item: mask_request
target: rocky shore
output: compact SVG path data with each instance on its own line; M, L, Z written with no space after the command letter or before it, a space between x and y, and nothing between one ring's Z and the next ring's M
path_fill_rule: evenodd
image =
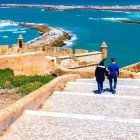
M99 10L104 10L119 11L140 11L140 6L65 6L61 5L57 6L51 5L38 5L22 4L0 4L0 7L16 8L39 8L52 11L55 10L74 10L79 9L83 10L84 9Z

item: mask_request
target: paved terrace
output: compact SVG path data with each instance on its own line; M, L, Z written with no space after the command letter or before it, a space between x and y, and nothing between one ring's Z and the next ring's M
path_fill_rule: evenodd
M3 140L7 140L16 139L21 140L25 139L36 140L72 140L94 140L92 139L101 140L139 140L140 138L140 83L138 80L126 79L119 79L118 81L117 94L111 94L108 90L108 81L105 81L104 91L101 95L92 93L96 90L96 83L95 79L78 79L74 82L68 82L64 90L62 91L55 91L51 97L46 101L38 111L26 110L22 116L6 131L0 139Z

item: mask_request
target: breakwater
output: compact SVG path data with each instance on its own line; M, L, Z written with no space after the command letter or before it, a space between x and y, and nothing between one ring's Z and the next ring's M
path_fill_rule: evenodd
M45 45L50 46L59 47L65 45L64 41L68 40L70 39L70 35L63 30L56 28L52 28L42 24L27 23L25 22L19 22L18 25L27 27L37 30L41 32L41 36L40 37L28 42L30 47L41 46L47 46Z
M104 10L119 11L140 11L140 6L67 6L61 5L57 6L53 5L41 5L25 4L0 4L0 7L4 7L15 8L41 8L47 10L53 11L54 10L74 10L78 9L76 10L80 9L82 10L86 9L89 10L87 9L94 10Z

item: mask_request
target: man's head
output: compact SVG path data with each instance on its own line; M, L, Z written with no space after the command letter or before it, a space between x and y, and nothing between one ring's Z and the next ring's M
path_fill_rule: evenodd
M115 62L115 58L111 58L111 62Z
M101 61L99 64L99 65L104 66L104 61Z

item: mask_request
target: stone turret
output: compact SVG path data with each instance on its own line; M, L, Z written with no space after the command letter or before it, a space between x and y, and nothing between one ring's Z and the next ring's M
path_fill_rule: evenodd
M101 46L102 58L102 60L106 60L107 58L107 50L108 46L106 45L105 41L104 41Z
M23 43L24 37L23 39L22 35L19 35L18 40L19 48L22 48L23 47Z

